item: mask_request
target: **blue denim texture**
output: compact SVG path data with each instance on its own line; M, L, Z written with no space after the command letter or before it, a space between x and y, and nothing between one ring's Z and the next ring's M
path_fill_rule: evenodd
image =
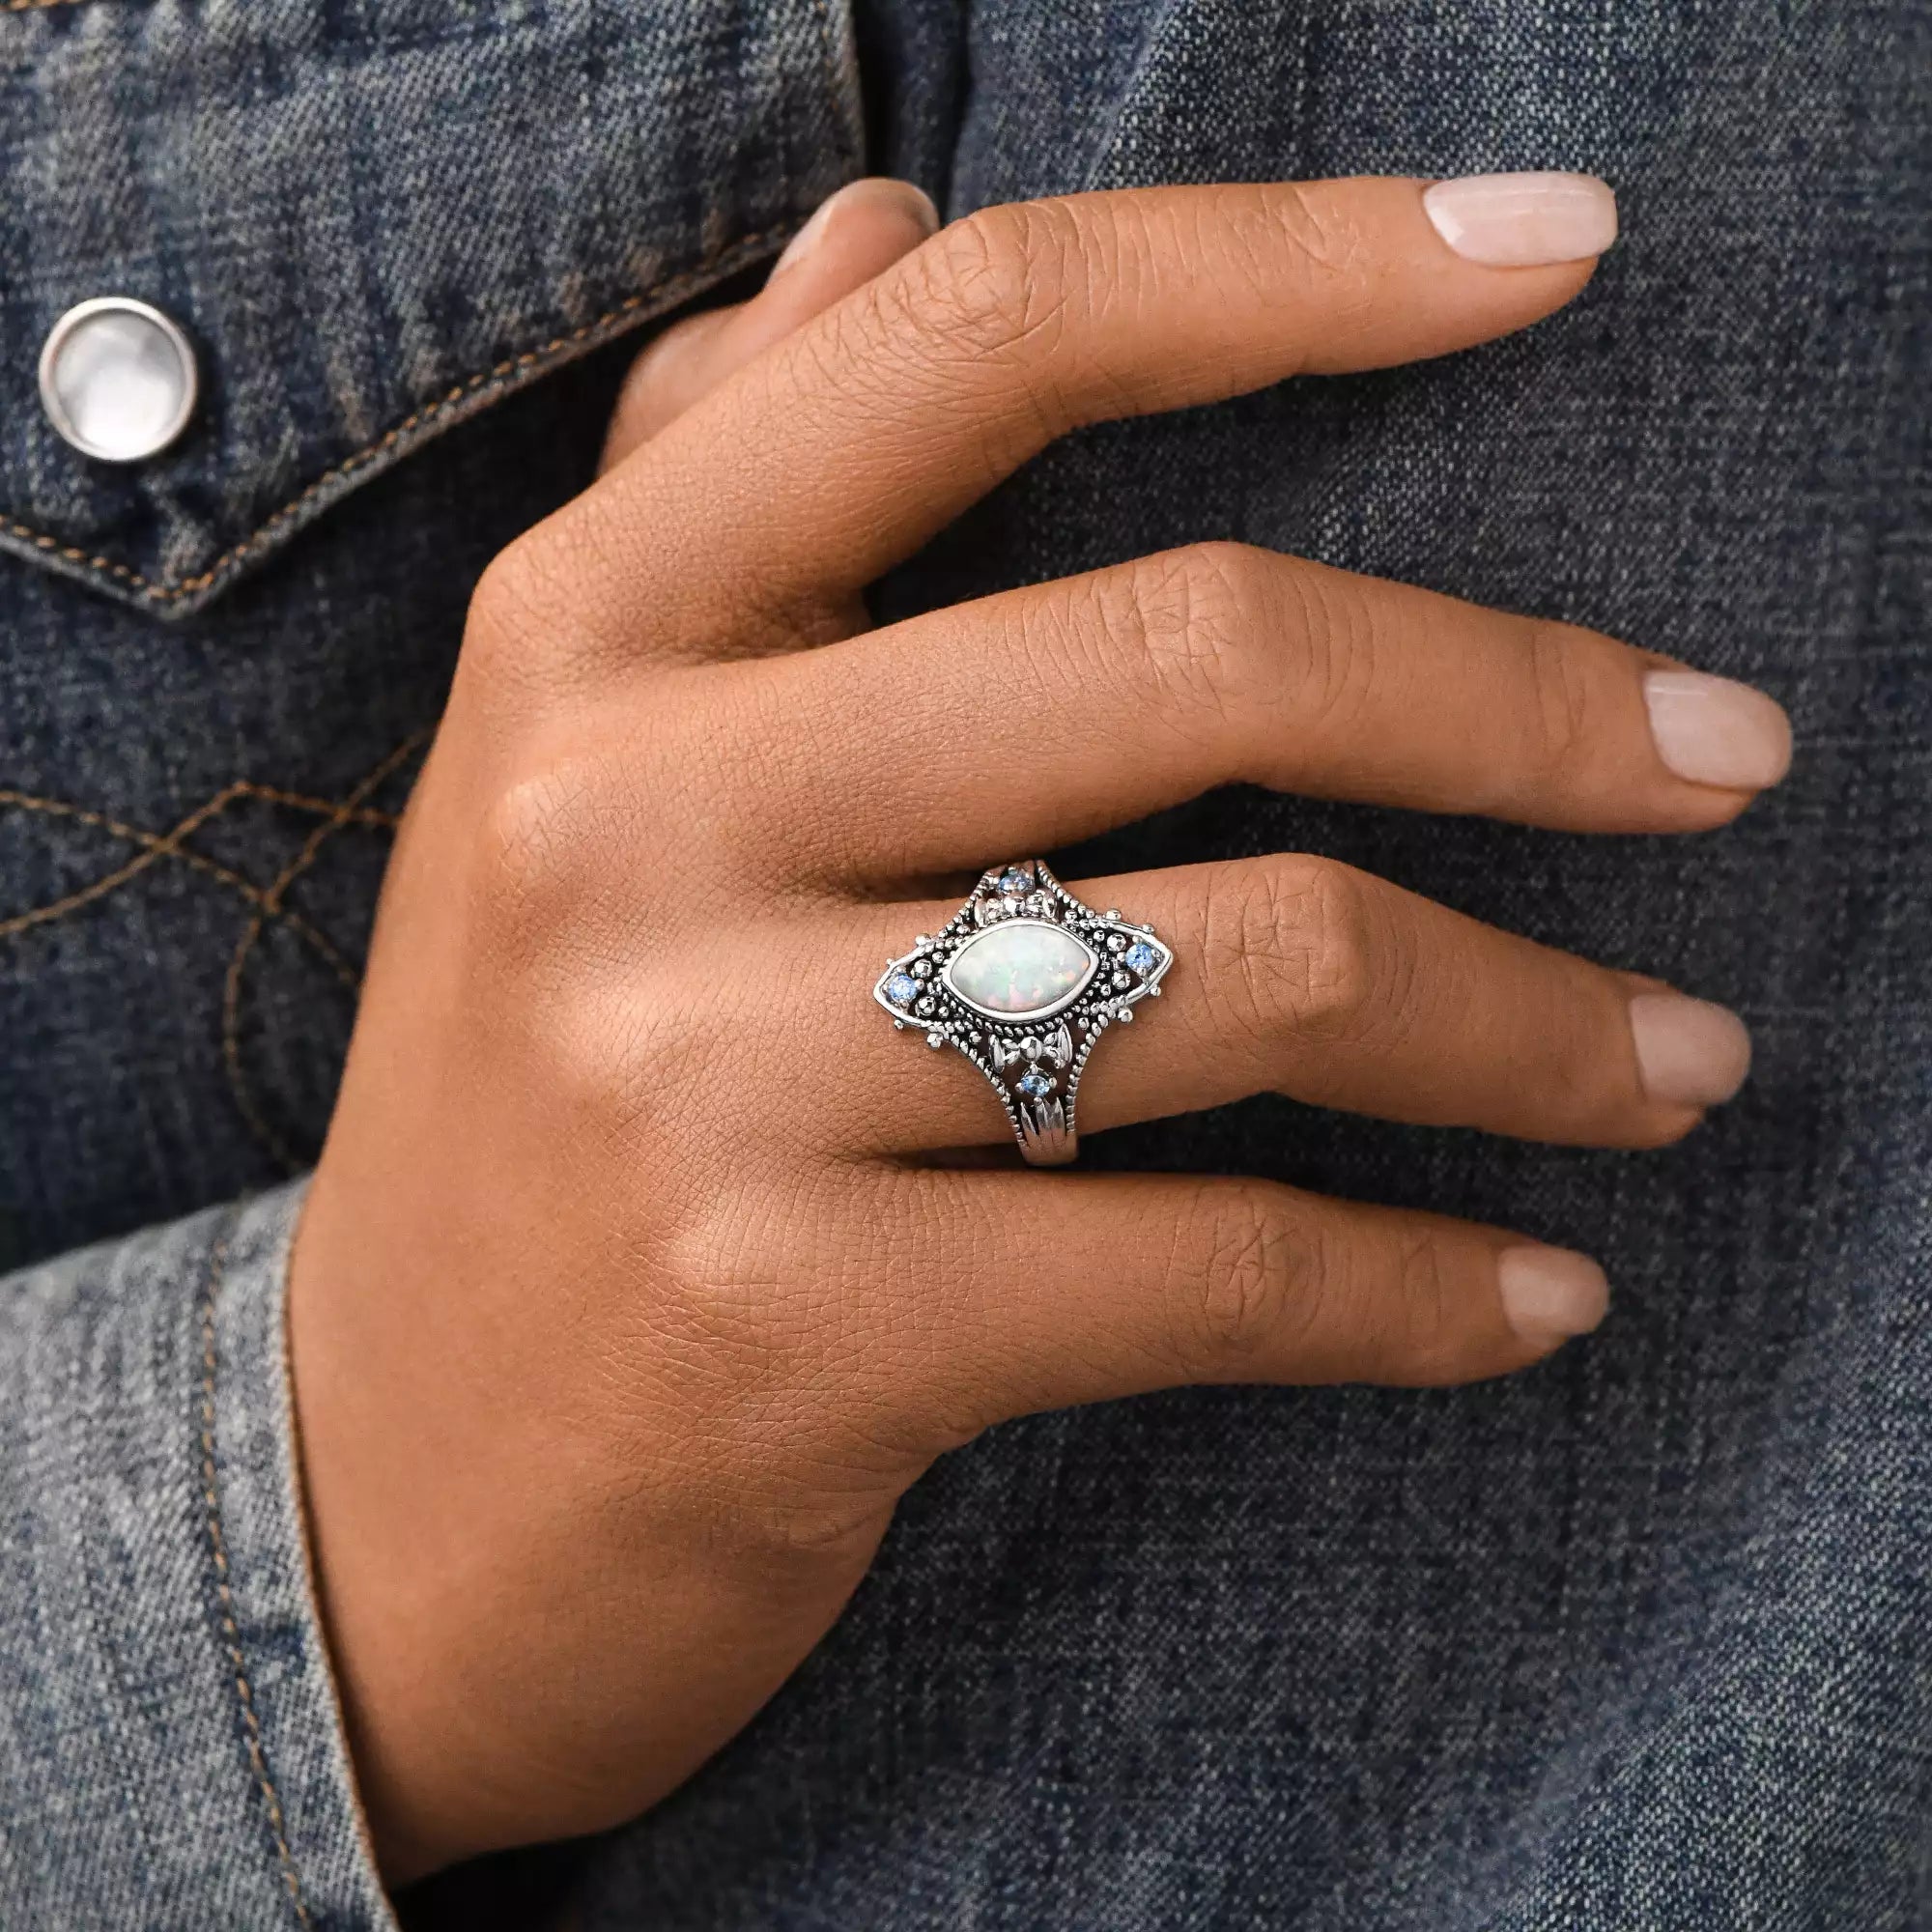
M1932 1616L1928 1605L1932 1110L1932 652L1927 643L1932 7L1924 0L1663 8L1622 0L864 0L857 24L872 166L917 174L955 212L1017 194L1158 181L1571 165L1618 185L1626 238L1577 304L1530 333L1457 358L1087 433L1054 451L878 590L884 616L1199 537L1233 536L1603 629L1770 689L1793 710L1801 754L1791 781L1732 830L1692 840L1591 840L1224 791L1065 858L1081 871L1293 847L1334 853L1485 918L1738 1005L1759 1042L1752 1086L1687 1146L1652 1156L1541 1149L1350 1120L1270 1100L1093 1140L1094 1162L1242 1171L1504 1222L1602 1255L1618 1292L1606 1329L1530 1375L1470 1391L1195 1390L1009 1425L946 1461L913 1493L847 1618L763 1717L683 1790L627 1832L441 1886L444 1918L569 1897L582 1930L1293 1927L1315 1932L1887 1932L1932 1922ZM313 1153L347 1025L354 970L412 736L434 718L469 582L491 550L586 476L617 363L598 356L503 399L250 554L255 571L157 608L111 572L84 587L32 557L0 565L0 1207L17 1262L225 1200ZM466 9L466 30L632 64L615 121L512 71L460 140L453 34L409 6L113 6L0 16L0 220L39 236L74 214L34 138L36 80L97 38L119 73L97 112L141 115L191 65L203 117L247 65L193 59L202 34L299 44L282 71L302 104L370 86L369 61L428 63L324 163L353 176L330 271L276 293L289 240L226 152L145 136L151 205L114 202L0 298L0 371L20 369L63 302L151 266L155 205L221 235L178 281L141 284L209 341L218 384L283 385L151 475L84 479L17 407L0 422L0 498L138 574L198 572L392 421L338 406L307 352L332 280L384 291L342 330L380 409L407 411L646 285L670 302L854 168L854 74L804 6ZM0 1923L299 1924L364 1927L387 1923L360 1853L319 1638L306 1604L276 1342L285 1194L36 1267L0 1286ZM523 181L589 168L611 213L581 227L529 219ZM286 445L248 422L308 425L297 472L263 482ZM469 256L479 294L520 324L493 335L467 308ZM22 920L148 856L139 870L53 918ZM151 838L242 785L176 846ZM621 241L673 279L625 281ZM519 157L478 190L490 139ZM428 318L426 361L389 311Z
M361 1835L324 1649L310 1602L292 1463L279 1279L299 1189L294 1186L73 1256L11 1282L0 1332L1 1607L0 1688L0 1922L16 1932L119 1927L383 1927L393 1923Z

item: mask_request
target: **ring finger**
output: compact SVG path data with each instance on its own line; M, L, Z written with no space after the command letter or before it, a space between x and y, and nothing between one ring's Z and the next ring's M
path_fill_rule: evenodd
M1554 1143L1644 1147L1674 1141L1740 1086L1749 1065L1748 1035L1729 1010L1494 928L1340 863L1304 855L1274 856L1154 871L1071 888L1080 898L1151 923L1176 955L1162 997L1125 1043L1103 1042L1081 1081L1078 1122L1088 1130L1206 1107L1272 1090L1308 1102L1415 1123L1463 1126ZM861 947L823 949L824 978L808 969L796 985L817 1013L852 1014L817 1037L834 1040L836 1059L809 1083L841 1145L860 1151L902 1153L997 1140L1005 1122L987 1084L951 1053L913 1052L864 996L880 964L906 948L915 927L936 932L956 908L945 904L863 910Z

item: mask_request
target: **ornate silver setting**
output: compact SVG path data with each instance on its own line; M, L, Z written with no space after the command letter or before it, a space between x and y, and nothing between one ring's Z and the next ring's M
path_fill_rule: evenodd
M1080 1075L1094 1047L1111 1027L1131 1023L1136 1003L1156 997L1174 955L1148 925L1125 922L1116 908L1097 914L1067 892L1042 862L1032 860L991 868L939 934L919 936L912 951L889 963L872 993L899 1030L917 1029L935 1051L951 1043L983 1073L1004 1106L1026 1160L1037 1165L1065 1165L1076 1157L1075 1097Z

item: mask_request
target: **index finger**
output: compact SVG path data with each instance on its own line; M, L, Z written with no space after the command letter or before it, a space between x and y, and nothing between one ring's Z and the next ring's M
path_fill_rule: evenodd
M1219 400L1296 375L1379 368L1449 353L1522 327L1573 298L1616 233L1612 192L1590 177L1548 175L1430 184L1406 178L1125 190L990 208L954 224L768 353L540 529L566 546L580 624L633 651L641 640L719 649L753 611L766 617L842 604L1060 435L1096 421Z

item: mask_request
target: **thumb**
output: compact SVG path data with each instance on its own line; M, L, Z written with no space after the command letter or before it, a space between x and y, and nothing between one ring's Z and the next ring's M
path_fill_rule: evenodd
M664 331L639 355L624 384L607 439L599 473L615 466L713 387L810 319L879 273L935 232L940 218L929 197L910 183L888 178L867 178L850 184L828 198L790 242L759 295L743 303L695 316Z

